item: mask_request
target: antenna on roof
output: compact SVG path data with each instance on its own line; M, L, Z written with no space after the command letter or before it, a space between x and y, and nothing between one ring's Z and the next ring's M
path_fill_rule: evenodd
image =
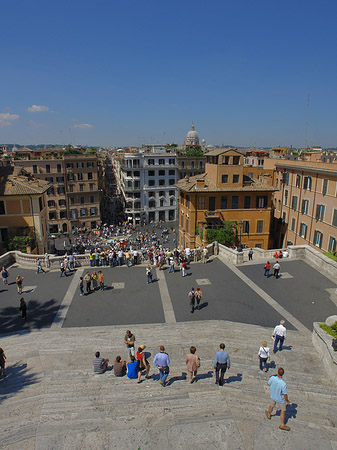
M309 117L309 106L310 96L308 92L307 97L307 103L306 120L305 138L305 148L309 147L308 146L307 139L308 135Z

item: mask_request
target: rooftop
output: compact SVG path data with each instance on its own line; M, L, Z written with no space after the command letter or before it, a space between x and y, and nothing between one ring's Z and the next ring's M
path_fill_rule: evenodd
M14 168L12 167L0 167L0 196L9 196L26 195L43 194L49 187L49 182L33 178L23 169L19 167Z

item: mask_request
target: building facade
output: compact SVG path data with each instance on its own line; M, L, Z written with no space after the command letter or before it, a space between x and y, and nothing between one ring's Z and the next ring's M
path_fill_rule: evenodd
M255 178L259 173L257 169L244 167L244 156L234 149L217 149L206 154L206 164L205 173L190 178L186 178L178 181L177 185L179 192L179 246L194 248L206 243L206 229L220 227L223 221L236 221L239 225L242 247L252 247L269 248L270 242L270 228L272 213L272 194L274 190L271 173Z
M70 154L61 149L45 149L33 151L16 151L13 162L15 167L22 167L36 178L49 182L49 188L47 192L48 226L48 233L69 232L76 227L94 228L100 221L100 190L99 186L100 170L97 156L93 153Z
M274 194L275 236L275 247L284 247L291 245L307 244L324 251L337 251L337 165L333 163L327 163L308 161L298 161L267 159L264 166L274 169L274 183L277 190Z

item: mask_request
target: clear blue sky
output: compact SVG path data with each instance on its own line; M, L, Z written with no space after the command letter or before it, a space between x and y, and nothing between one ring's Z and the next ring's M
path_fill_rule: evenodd
M337 6L335 1L272 1L185 0L175 1L94 0L41 1L12 0L1 3L0 142L26 144L49 143L69 143L71 130L73 144L114 145L119 146L174 142L182 144L193 119L200 138L206 138L207 144L229 144L241 146L264 146L283 145L304 146L307 114L307 94L310 94L308 145L337 146L337 35L336 28Z

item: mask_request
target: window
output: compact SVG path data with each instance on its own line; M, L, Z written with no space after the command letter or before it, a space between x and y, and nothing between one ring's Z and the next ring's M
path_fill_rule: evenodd
M176 159L173 158L169 159L169 165L175 165L175 160Z
M92 172L88 172L87 176L88 174L88 180L92 180L93 178L93 173Z
M328 250L330 252L335 252L337 248L337 241L335 237L330 236Z
M165 159L159 159L158 164L161 165L165 165Z
M317 205L316 210L316 220L320 221L324 221L325 207L325 205Z
M81 163L77 163L77 168L83 168L84 166L83 162L79 162Z
M176 200L174 198L170 198L170 206L174 206L174 201Z
M323 233L317 230L316 230L314 234L314 239L313 241L314 245L320 248L322 247Z
M181 168L185 168L185 163L183 160L181 163Z
M68 181L74 181L74 174L72 173L68 173L67 176Z
M286 212L283 212L282 215L282 224L285 224L287 220Z
M289 172L285 172L284 171L282 180L283 184L288 185L289 185Z
M133 177L139 177L140 175L140 171L134 171L133 175L135 176Z
M158 173L159 171L159 176L165 176L165 170L159 170Z
M77 219L77 210L71 210L71 218L73 219Z
M175 211L173 210L169 210L169 220L171 221L175 220Z
M311 176L305 176L304 179L303 188L307 190L311 190L312 179Z
M85 200L85 199L82 195L80 198L80 203L83 204L84 204Z
M73 163L67 163L66 166L68 168L73 168Z
M333 214L332 225L335 227L337 227L337 211L335 208Z
M55 220L56 218L56 211L50 211L49 214L49 220Z
M67 211L63 210L61 211L60 212L60 219L62 219L66 218L66 212Z
M165 184L165 180L164 179L160 179L159 182L159 186L164 186Z
M278 200L278 211L281 211L281 200Z
M198 199L198 209L200 210L204 210L205 208L205 197L203 196L199 196Z
M65 194L65 190L63 186L62 187L58 187L57 190L58 195L63 195Z
M155 192L151 191L148 193L149 198L150 197L155 197Z
M55 207L55 201L53 200L48 200L47 204L49 208L50 207Z
M64 199L60 199L58 202L59 206L64 207L62 206L66 206L66 200Z
M292 218L291 225L291 231L295 231L296 225L296 219L294 218Z
M228 207L228 197L226 196L221 196L220 209L227 209Z
M148 185L151 186L155 186L155 180L149 180Z
M238 209L238 201L239 197L237 196L232 196L232 209Z
M74 197L70 197L70 204L73 205L74 205L75 201Z
M155 171L153 170L149 170L148 172L148 176L152 177L155 176Z
M90 203L94 203L95 201L95 200L94 196L90 196Z
M251 203L251 197L249 196L245 196L244 199L244 208L246 209L250 209Z
M175 183L175 179L169 179L169 185L174 185Z
M48 183L53 183L54 180L53 177L46 177L46 181L50 182Z
M184 203L184 194L185 193L181 192L180 197L180 201L183 205Z
M159 191L159 197L165 197L165 191Z
M189 208L189 195L186 195L186 207Z
M57 172L60 173L61 171L61 164L57 164Z
M300 236L305 239L306 239L307 231L307 225L305 223L301 223L300 228Z
M185 226L186 230L186 233L190 232L189 231L189 219L190 218L186 217L186 228Z
M222 175L222 183L224 184L228 183L228 175Z
M46 173L50 173L50 166L48 163L46 166Z
M191 163L191 168L195 168L195 163L193 160Z
M325 195L327 194L328 188L328 179L323 179L322 194Z
M162 199L160 199L160 207L163 207L164 205L164 200Z
M36 174L38 173L37 165L33 165L32 167L33 169L33 173Z
M227 165L229 164L229 156L223 156L222 159L222 164Z
M257 227L256 232L258 233L262 233L263 231L263 220L258 220L257 223Z
M169 196L175 196L175 191L174 190L170 190L169 192Z
M79 187L80 192L83 192L84 190L84 184L80 184Z
M90 214L91 216L96 215L96 208L95 207L91 207L90 210Z
M82 173L78 173L77 175L78 177L78 181L82 181L83 179L83 174Z
M306 214L306 215L308 214L309 206L309 200L304 199L303 201L302 199L302 214Z
M86 209L85 208L81 208L80 211L80 216L85 216L86 214Z
M243 233L247 233L248 235L249 231L249 221L243 221L242 232Z
M175 170L171 170L173 169L169 170L169 175L174 176L175 174Z
M296 177L296 187L299 188L301 187L301 176L297 174Z
M90 191L93 191L94 189L94 184L92 183L90 183L89 186Z
M155 208L155 200L150 200L149 203L149 207L151 208Z
M239 182L239 175L233 175L233 184L238 184Z
M87 168L94 168L94 162L87 162Z
M59 183L64 183L64 177L62 176L60 177L56 177L56 182Z
M297 196L293 196L292 199L292 208L293 210L297 210L298 204L298 198Z
M268 198L267 196L257 196L256 199L256 208L267 208Z
M54 187L49 187L47 191L47 195L54 195Z
M208 207L209 211L215 211L215 197L211 196L213 197L209 197L209 209Z
M148 159L148 165L154 165L154 159Z
M289 194L288 190L285 190L284 195L284 204L287 205L288 205L288 194Z
M240 157L238 156L233 156L233 165L239 165L240 161Z

